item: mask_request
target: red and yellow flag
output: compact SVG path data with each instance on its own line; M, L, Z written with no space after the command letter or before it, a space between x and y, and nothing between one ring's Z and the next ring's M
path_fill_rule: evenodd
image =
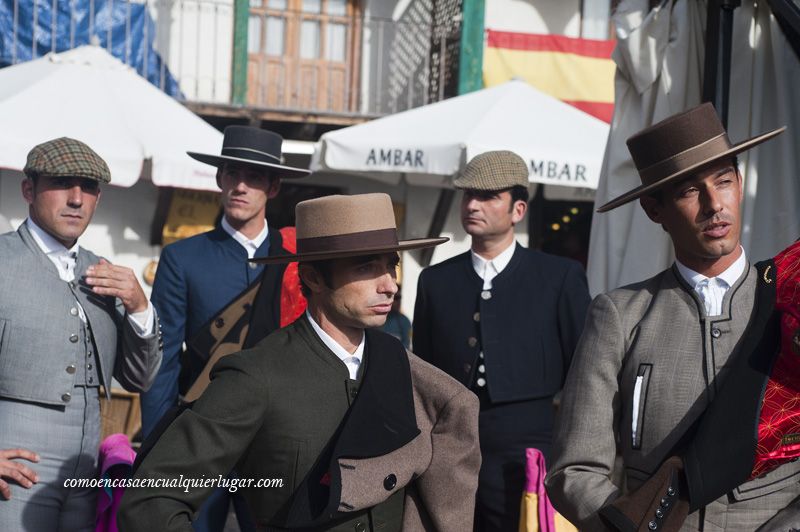
M615 63L610 59L616 41L571 38L566 36L519 33L487 30L487 43L484 53L483 67L484 87L490 87L503 83L513 78L523 79L541 91L576 107L610 124L613 112Z

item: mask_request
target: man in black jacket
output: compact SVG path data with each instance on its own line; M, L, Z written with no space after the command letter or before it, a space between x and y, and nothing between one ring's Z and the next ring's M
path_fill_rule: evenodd
M583 325L589 297L584 270L577 262L524 248L515 242L514 226L523 220L527 209L528 168L520 156L508 151L494 151L474 157L454 185L464 191L461 207L462 226L471 237L471 250L423 271L419 279L413 329L413 349L420 357L436 365L473 390L481 400L480 436L483 461L477 498L475 528L481 531L514 531L518 529L520 501L525 481L524 467L526 447L536 447L548 456L553 424L553 397L561 388Z

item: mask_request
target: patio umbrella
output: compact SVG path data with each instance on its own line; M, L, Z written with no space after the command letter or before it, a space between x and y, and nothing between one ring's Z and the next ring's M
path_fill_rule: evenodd
M524 158L529 166L531 182L572 187L597 188L609 125L522 82L514 80L507 83L324 134L311 164L311 169L360 175L396 185L403 175L410 185L450 187L452 179L470 159L484 152L494 150L512 150Z
M195 161L186 155L187 150L214 153L220 150L222 134L175 100L156 88L130 68L98 46L83 46L70 51L0 69L0 167L19 170L24 167L27 153L34 145L56 137L68 136L85 142L102 156L110 166L113 185L129 187L144 175L149 175L155 185L210 190L217 190L214 168Z

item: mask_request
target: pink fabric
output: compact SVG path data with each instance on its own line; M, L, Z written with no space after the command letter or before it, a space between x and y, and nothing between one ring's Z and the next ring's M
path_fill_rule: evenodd
M126 435L119 433L108 436L101 444L99 451L100 478L120 479L130 477L132 465L136 456ZM116 515L125 488L118 487L116 488L100 488L98 495L96 515L96 532L117 532Z
M526 493L537 493L539 524L539 530L542 532L555 532L555 510L550 501L545 489L544 480L546 473L546 468L544 456L538 449L532 448L526 448Z

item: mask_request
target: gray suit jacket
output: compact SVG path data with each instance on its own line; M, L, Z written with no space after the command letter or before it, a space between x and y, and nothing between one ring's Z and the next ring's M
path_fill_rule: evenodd
M77 298L87 317L100 372L108 394L112 375L129 391L145 391L154 379L161 360L158 325L155 332L143 338L138 336L126 318L121 302L112 297L95 295L87 285L81 283L87 267L100 259L88 250L80 248L75 269L75 281L67 283L60 279L56 268L34 241L25 223L16 231L0 236L0 397L53 405L63 405L66 392L72 392L76 375L65 370L74 360L74 349L69 337L80 330L81 322L74 305Z
M564 388L555 434L550 472L546 480L547 490L556 508L584 530L598 527L596 512L609 501L636 488L655 471L714 397L729 368L728 359L737 347L752 314L757 272L751 266L725 295L722 315L707 317L702 302L673 267L648 280L598 296L590 306L586 325ZM790 463L735 489L730 495L736 501L764 498L753 503L771 515L781 508L769 508L769 495L790 486L796 490L800 479L800 463ZM610 479L619 440L624 466L624 486L615 486Z

